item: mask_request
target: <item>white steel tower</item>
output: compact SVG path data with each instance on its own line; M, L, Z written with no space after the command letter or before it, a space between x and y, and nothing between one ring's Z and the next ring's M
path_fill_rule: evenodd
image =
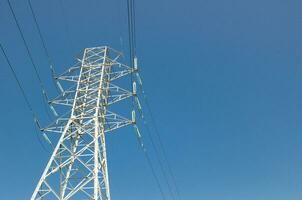
M70 106L71 108L69 112L56 120L54 123L47 127L41 130L45 133L52 134L56 133L60 134L60 138L42 175L30 200L67 200L71 199L84 200L110 200L110 194L106 150L105 135L110 131L135 123L135 115L133 111L131 120L121 116L108 110L108 106L135 95L136 90L134 86L133 91L129 91L114 84L115 80L119 79L134 72L132 68L120 63L119 59L122 54L106 46L103 47L85 48L83 57L78 66L72 67L62 74L56 77L57 80L62 80L74 82L74 86L64 91L60 84L58 85L63 94L48 103Z

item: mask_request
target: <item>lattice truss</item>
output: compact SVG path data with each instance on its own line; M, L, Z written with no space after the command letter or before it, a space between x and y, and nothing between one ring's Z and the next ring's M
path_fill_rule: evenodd
M106 46L102 47L88 48L84 51L83 58L78 66L72 67L55 79L74 82L74 85L68 89L63 91L61 95L50 102L53 105L63 105L71 107L70 112L57 119L54 123L43 129L44 132L61 134L59 140L31 198L31 200L53 200L57 199L62 200L74 199L85 200L110 200L110 194L106 155L105 134L106 133L133 123L133 119L130 120L108 110L108 106L114 104L132 96L133 92L122 88L114 84L114 81L132 73L133 69L119 62L120 53Z

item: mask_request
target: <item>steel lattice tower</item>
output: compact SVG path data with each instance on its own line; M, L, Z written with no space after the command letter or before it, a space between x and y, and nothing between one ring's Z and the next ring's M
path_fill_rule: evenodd
M132 119L128 119L112 112L108 110L109 106L120 101L133 96L135 92L126 90L114 84L114 80L119 79L136 71L118 61L122 54L104 45L103 47L85 48L83 57L78 66L72 67L62 74L56 77L57 80L62 80L74 82L74 86L64 91L59 84L63 94L49 102L53 104L65 105L71 107L70 112L60 117L52 124L42 130L50 134L59 133L60 137L56 146L30 200L70 200L68 199L110 200L110 195L105 138L107 132L135 123L135 115L133 111L132 115Z

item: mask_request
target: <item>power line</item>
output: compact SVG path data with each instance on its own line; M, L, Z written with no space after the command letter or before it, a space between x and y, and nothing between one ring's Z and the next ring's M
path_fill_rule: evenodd
M137 72L137 78L140 86L140 90L143 97L144 102L147 108L147 110L151 119L151 122L153 126L157 137L159 142L159 146L161 150L164 160L168 169L168 171L172 179L173 184L175 188L178 199L181 199L179 190L178 185L176 181L175 176L173 172L169 161L167 157L166 151L163 144L155 119L149 103L148 100L147 96L143 88L143 86L141 78Z
M50 120L51 118L51 117L46 108L45 105L49 103L47 102L45 102L45 97L47 98L46 90L43 83L37 67L35 63L32 55L30 51L29 47L27 43L24 35L21 28L20 23L19 23L13 8L10 2L10 0L7 0L10 10L13 16L13 17L18 29L27 52L28 56L33 67L40 86L42 91L42 97L46 113ZM37 27L40 39L41 39L44 50L49 62L50 66L52 66L51 57L50 59L49 53L46 46L45 41L42 35L37 19L31 4L30 0L28 0L29 6L35 22L36 26Z
M127 15L128 19L127 17L128 21L128 36L129 50L130 66L133 67L132 62L133 62L132 59L132 37L131 30L132 32L131 18L130 11L131 13L130 9L130 5L129 5L131 1L132 0L127 0Z
M117 3L117 11L116 15L119 17L117 17L117 21L119 29L119 35L120 51L122 52L126 52L124 44L123 31L123 27L124 23L123 23L122 19L125 19L122 17L122 13L123 3L125 1L121 0L118 0ZM122 57L123 59L124 57L124 53Z
M127 7L128 25L128 33L129 39L128 37L129 43L130 65L133 66L134 58L136 55L136 46L135 29L135 24L134 7L134 0L127 0Z
M134 0L127 0L127 5L128 25L128 33L129 39L128 37L129 43L130 65L133 69L134 65L134 60L136 56L136 36L135 31L136 33L135 22L135 4ZM163 195L163 191L160 184L158 177L156 175L154 168L145 148L144 147L142 141L140 137L138 137L139 142L141 143L141 147L143 148L144 153L152 171L154 177L160 190L162 195ZM174 196L172 191L161 161L159 157L157 156L158 160L161 169L171 194L174 200ZM159 155L152 137L150 133L150 131L149 127L147 128L149 137L151 139L151 143L156 152L156 154ZM133 82L133 78L131 73L131 83ZM134 107L134 96L132 99L133 105ZM163 198L165 198L164 195Z
M135 7L135 1L133 0L127 0L127 6L128 24L129 48L130 60L130 64L132 68L134 64L134 60L136 56L136 36ZM148 110L150 114L153 125L154 123L155 131L156 133L164 156L164 160L166 161L171 178L172 177L178 198L180 199L179 191L173 174L169 163L167 159L167 156L163 147L163 144L160 137L159 132L155 123L155 121L149 105L147 101L146 96L143 91L143 93L145 102L146 102ZM152 145L153 145L156 152L158 152L150 132L150 128L147 128L151 141ZM167 178L166 178L167 184L171 193L173 198L173 192L171 192L171 188ZM160 164L165 177L166 177L165 172L162 164L160 160L159 162ZM132 76L131 78L131 83L132 81Z
M74 44L70 36L70 28L67 21L68 20L68 16L66 16L67 14L65 16L65 11L64 2L63 0L59 0L60 2L61 9L62 13L62 20L65 30L66 35L69 45L69 47L72 54L72 52L75 48L74 49Z
M133 37L132 35L133 39L133 46L134 56L136 56L136 24L135 19L136 21L135 10L135 0L132 0L132 19L133 23L132 21L133 31Z
M47 58L50 69L52 73L53 73L54 67L54 63L51 57L44 38L39 24L37 19L37 15L36 15L32 5L31 0L28 0L28 4L32 15L37 29L38 30L38 34L40 38L44 52ZM48 101L47 97L46 92L43 92L43 100L45 96ZM50 115L47 109L48 108L45 108L47 114L50 118ZM53 80L55 88L59 91L55 82ZM53 74L52 75L52 79L54 80ZM46 107L47 106L45 104L44 107ZM49 102L45 103L48 104L48 103Z
M17 26L23 42L26 48L27 53L30 59L32 65L34 69L35 73L40 85L44 91L44 86L42 82L42 80L40 76L36 65L33 59L33 57L29 49L29 47L26 41L20 25L16 16L13 8L10 2L10 0L7 0L7 2L9 6L11 12L13 16L15 22Z
M154 116L150 106L148 102L147 96L145 94L144 97L144 101L147 107L147 109L149 113L151 119L151 123L153 124L155 132L157 136L163 155L164 158L166 163L167 163L168 170L173 181L177 194L177 195L180 200L180 194L178 186L176 182L176 180L170 164L169 160L168 160L166 152L160 135L156 122L154 118Z
M20 81L17 76L16 72L11 63L8 57L4 48L0 42L0 48L5 59L10 69L17 84L19 89L20 90L24 100L25 100L27 106L33 117L34 121L36 125L36 127L35 125L37 139L40 144L45 151L47 151L46 147L45 147L40 138L37 131L39 127L39 125L37 117L30 102Z
M155 169L150 158L146 148L142 140L142 138L139 130L137 126L135 124L134 126L139 144L139 145L143 151L144 154L146 158L148 164L151 170L153 177L155 180L158 188L163 199L165 200L166 198L164 194L163 189L160 183L159 179L156 174Z
M56 81L54 79L54 64L53 60L50 55L49 51L47 47L46 42L44 38L39 24L37 18L37 16L34 9L33 8L31 1L32 0L28 0L28 2L30 9L32 15L37 29L38 31L39 36L44 50L44 52L48 60L48 63L52 74L52 78L54 85L58 92L60 92L60 90L57 85ZM62 0L60 0L62 8L62 11L63 15L64 15L64 11L63 4ZM66 24L67 23L64 23L65 27L65 30L68 35L68 28ZM47 115L49 115L48 111L46 111L47 113ZM70 37L68 37L69 39L70 41ZM46 94L44 91L43 94L45 93ZM64 16L62 17L65 18ZM65 22L64 19L63 21ZM48 102L47 103L48 105Z
M134 51L134 45L133 38L134 40L133 33L134 29L133 28L133 14L132 16L133 10L133 5L132 7L133 0L127 0L127 7L128 25L128 33L129 39L128 37L129 43L129 50L130 66L133 70L134 68L134 56L135 58ZM130 78L130 84L134 83L133 82L133 73L131 73ZM135 105L134 95L132 98L132 107L136 106Z
M150 139L152 145L154 149L157 156L157 159L159 163L160 167L165 179L165 181L168 186L169 192L171 193L172 199L175 199L174 194L172 190L171 186L169 182L169 180L163 165L162 160L161 162L159 151L158 151L154 141L153 137L151 133L150 127L146 124L148 123L146 121L145 124L147 129L148 135Z
M142 106L141 108L139 101L137 96L136 95L137 100L137 104L139 104L137 107L138 107L140 116L143 121L144 126L146 127L149 138L151 142L151 144L155 152L157 161L158 161L161 171L164 177L165 182L167 185L172 198L173 199L175 199L175 197L171 187L170 182L166 173L163 163L161 159L161 157L157 148L151 132L151 130L144 116Z
M28 2L30 9L32 15L36 26L38 31L39 36L41 40L42 45L46 56L47 56L48 62L51 68L52 65L53 67L53 63L49 53L48 49L46 45L46 43L41 31L40 26L37 20L37 18L32 5L31 0L28 0Z
M3 55L13 75L15 80L16 81L19 88L25 101L27 106L34 118L36 118L36 116L33 110L33 107L32 107L26 94L25 91L22 86L20 81L19 80L13 67L4 49L1 43L0 42L0 47Z

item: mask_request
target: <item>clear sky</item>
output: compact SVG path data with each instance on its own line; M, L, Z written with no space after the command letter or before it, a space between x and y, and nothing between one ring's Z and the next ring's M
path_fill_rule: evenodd
M151 1L136 1L137 33L137 50L146 91L177 181L182 199L189 200L300 200L302 195L302 94L301 90L302 80L302 17L301 12L302 2L297 0L182 0L155 0ZM61 72L75 62L75 56L81 56L83 48L104 45L109 45L124 52L128 50L127 43L126 4L121 0L63 0L63 8L59 0L45 1L31 0L57 71ZM3 57L0 56L1 125L0 166L0 200L18 200L29 199L50 156L50 147L46 152L40 145L32 118ZM107 136L112 199L141 199L148 200L161 199L142 152L130 128ZM0 0L0 39L8 54L43 126L48 123L38 83L6 1ZM25 0L11 0L50 97L55 97L57 93L51 80L49 68L28 6ZM169 192L164 185L167 198Z

